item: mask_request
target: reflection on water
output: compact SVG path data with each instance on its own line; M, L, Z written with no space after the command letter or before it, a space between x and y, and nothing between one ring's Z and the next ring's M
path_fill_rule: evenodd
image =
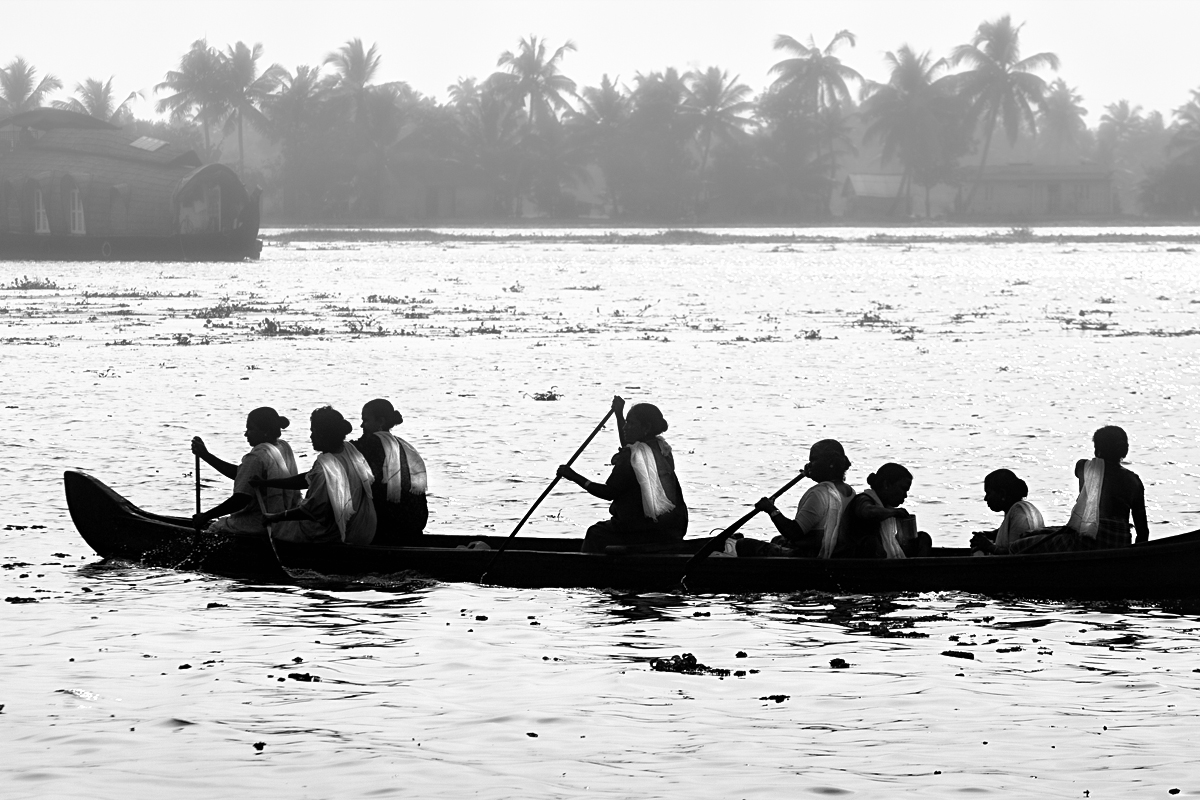
M1194 528L1199 500L1196 343L1200 277L1189 255L1162 244L872 244L867 231L860 242L714 245L274 243L259 264L29 264L0 266L0 284L33 272L59 288L0 292L4 469L0 471L0 613L8 646L0 650L4 797L151 796L166 783L178 797L246 796L607 797L772 797L813 794L1068 796L1198 792L1190 746L1200 714L1197 604L1067 603L938 593L873 597L820 594L718 596L646 595L434 584L409 574L370 579L316 577L283 587L118 563L98 564L75 533L63 505L61 470L83 467L150 511L191 513L190 436L199 434L226 460L239 456L245 410L268 402L295 420L287 435L302 454L307 410L329 401L350 415L371 396L389 396L405 414L404 431L430 463L432 531L506 534L619 393L663 407L697 535L722 526L795 474L811 441L833 435L846 443L854 486L885 461L902 460L916 475L909 506L940 544L957 545L999 521L982 503L982 476L1001 465L1020 473L1049 522L1065 520L1073 496L1071 468L1097 426L1114 421L1132 433L1131 465L1146 481L1152 537ZM527 525L536 536L580 536L604 506L565 488L552 494ZM686 653L729 676L654 672L648 661ZM602 474L617 439L606 432L578 462L582 472ZM230 485L206 469L204 502L217 503ZM764 539L774 530L759 518L742 530Z

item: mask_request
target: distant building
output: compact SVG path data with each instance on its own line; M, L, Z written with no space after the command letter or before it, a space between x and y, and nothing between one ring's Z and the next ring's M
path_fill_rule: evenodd
M1105 217L1115 214L1114 191L1111 171L1088 165L1037 165L1025 163L986 167L981 178L970 208L961 210L965 216L998 217L1029 220L1062 218ZM962 177L959 203L965 203L975 178L974 168L970 168Z
M856 173L848 175L844 181L842 195L845 205L844 217L856 219L879 219L893 216L902 218L909 216L910 210L907 196L900 196L902 174L874 174Z
M0 258L240 259L259 255L259 191L249 194L234 171L222 164L204 164L195 152L151 137L138 137L91 116L58 109L37 109L0 121Z

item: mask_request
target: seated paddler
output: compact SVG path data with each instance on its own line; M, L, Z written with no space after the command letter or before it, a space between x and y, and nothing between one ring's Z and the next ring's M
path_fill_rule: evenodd
M285 540L321 543L371 544L376 532L376 515L373 503L372 486L374 476L369 465L353 444L344 440L354 427L337 411L328 405L313 411L310 420L311 443L319 455L307 474L307 488L303 501L298 507L264 516L264 522L271 526L272 536ZM265 481L260 485L269 487L272 481Z
M380 398L366 403L362 409L362 437L353 443L368 463L374 477L372 492L377 519L377 530L373 545L400 545L413 542L424 531L428 518L426 465L418 452L408 441L395 435L391 430L403 422L403 416L388 400Z
M558 468L559 477L576 483L593 496L610 501L611 519L593 524L586 533L582 548L584 553L603 553L608 546L652 547L676 545L687 533L688 512L676 474L672 451L662 435L669 427L658 407L642 402L631 407L627 417L623 417L624 400L618 396L613 401L621 447L611 460L612 470L606 481L599 483L589 480L565 465Z
M971 541L971 550L984 554L1008 554L1019 540L1046 528L1040 510L1026 499L1029 490L1027 484L1009 469L998 469L988 474L984 481L984 500L990 510L1004 514L1001 524L995 531L975 534Z
M932 540L928 533L916 531L914 518L903 506L912 485L913 477L908 469L898 463L887 463L867 477L868 489L856 495L847 512L846 534L848 539L846 553L847 557L895 559L930 555Z
M1079 491L1067 525L1049 535L1028 537L1018 544L1021 553L1075 551L1125 547L1131 544L1131 517L1138 542L1148 541L1149 536L1144 487L1138 475L1121 464L1129 451L1128 435L1121 427L1105 425L1093 434L1094 458L1079 460L1074 467Z
M817 483L806 491L799 501L794 519L784 516L769 498L761 498L754 507L767 513L779 534L768 543L746 538L736 540L737 556L793 556L829 558L845 554L846 544L843 535L847 510L855 495L854 491L844 480L851 463L838 440L824 439L812 445L803 474Z
M194 437L191 446L192 452L223 475L234 480L233 494L216 507L195 515L195 522L213 532L248 533L265 533L263 519L252 484L260 480L284 479L297 474L296 460L288 443L281 438L283 429L289 427L289 420L269 407L259 407L248 413L244 435L251 448L242 458L238 466L211 455L201 437ZM280 512L300 504L300 492L285 488L274 488L263 492L264 505L269 512Z

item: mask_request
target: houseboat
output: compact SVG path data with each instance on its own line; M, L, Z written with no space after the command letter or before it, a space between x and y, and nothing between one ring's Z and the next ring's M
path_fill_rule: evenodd
M131 134L102 120L68 110L39 108L0 120L0 260L228 260L257 259L259 252L260 189L248 192L234 171L223 164L204 164L197 152L151 137Z

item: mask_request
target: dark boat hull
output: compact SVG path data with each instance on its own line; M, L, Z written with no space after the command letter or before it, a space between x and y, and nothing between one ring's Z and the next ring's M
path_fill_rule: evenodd
M996 596L1089 599L1182 599L1200 596L1200 535L1199 531L1117 550L994 557L972 557L967 550L935 549L934 557L906 560L711 557L693 567L686 579L687 590L703 593L783 592L813 590L843 593L924 592L954 590ZM328 575L381 575L414 572L443 581L476 582L524 588L582 587L669 591L677 588L691 553L597 555L578 553L578 540L516 539L489 569L495 551L452 549L458 544L481 540L496 548L503 541L497 537L428 537L430 547L373 548L342 545L314 545L272 540L281 565L292 574L305 570ZM688 547L694 552L704 541L698 539Z
M419 547L374 547L306 544L268 539L266 535L197 536L186 519L164 517L143 511L99 481L83 473L67 471L64 482L70 515L84 539L99 555L156 566L275 581L306 571L331 576L393 575L410 572L446 582L476 582L523 588L605 588L648 591L677 590L690 556L704 544L704 539L686 540L681 547L685 552L580 554L578 539L519 537L493 562L502 537L425 535ZM955 590L995 596L1088 599L1200 599L1200 530L1115 550L974 558L966 549L935 549L934 557L905 560L711 557L693 566L685 581L687 590L703 593L785 592L812 590L845 593L887 593ZM466 544L483 541L493 549L465 549Z
M132 561L146 565L198 571L233 577L285 582L288 578L279 565L266 534L240 534L215 537L196 534L189 519L160 516L143 511L99 481L83 473L68 470L64 475L64 486L70 514L83 539L102 557Z
M0 260L175 261L236 261L259 258L262 246L256 228L235 231L228 234L200 234L160 236L54 236L27 234L0 234Z

